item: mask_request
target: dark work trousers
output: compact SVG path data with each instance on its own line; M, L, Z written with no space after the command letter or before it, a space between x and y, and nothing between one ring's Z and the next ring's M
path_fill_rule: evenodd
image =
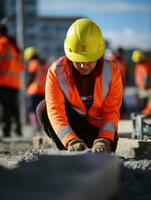
M19 90L17 90L12 88L2 87L1 85L0 90L0 103L2 107L3 111L2 121L3 123L2 129L3 133L3 136L7 136L6 137L10 136L11 128L12 119L14 120L15 124L15 131L17 135L22 135L21 130L20 118L19 113Z
M94 140L97 138L99 130L99 127L94 126L87 122L85 117L81 117L70 105L69 103L66 103L65 108L66 108L66 112L68 119L69 123L73 130L80 139L84 139L83 140L88 147L88 148L92 148ZM41 124L43 124L44 128L45 131L50 138L56 143L57 147L61 150L65 149L65 148L57 136L57 135L54 131L48 118L46 108L46 104L45 100L44 100L40 102L37 107L37 116ZM117 132L115 135L114 141L111 145L111 151L114 152L115 152L117 146L118 138Z
M34 113L34 114L36 118L34 119L36 119L36 123L38 123L36 117L37 119L36 112L36 108L40 101L41 102L45 97L45 95L33 94L35 95L28 95L26 99L26 102L28 114L28 119L32 125L33 125L32 121L30 117L30 113Z
M45 95L34 94L32 95L27 96L27 101L26 99L27 105L28 112L36 112L36 108L39 102L41 102L45 97Z

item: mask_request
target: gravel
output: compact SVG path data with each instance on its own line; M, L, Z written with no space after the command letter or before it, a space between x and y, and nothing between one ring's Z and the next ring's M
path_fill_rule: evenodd
M120 192L121 198L119 199L128 200L132 200L130 199L137 200L150 200L151 198L151 191L150 187L151 177L151 155L142 155L138 157L130 158L129 159L127 155L122 156L116 155L119 160L121 164L120 167L121 171L120 172ZM20 167L20 163L25 162L29 164L29 165L33 162L39 161L38 160L41 155L45 155L49 156L53 154L57 154L58 150L56 149L40 148L42 149L34 149L31 142L27 141L23 141L25 142L0 142L0 166L1 166L9 170ZM62 150L62 154L64 153Z

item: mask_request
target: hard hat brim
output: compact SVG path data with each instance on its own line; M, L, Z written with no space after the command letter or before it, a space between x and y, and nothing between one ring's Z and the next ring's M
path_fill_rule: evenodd
M97 60L103 56L103 53L100 53L100 52L96 54L96 53L89 55L83 55L71 52L70 52L65 49L65 53L68 59L74 62L92 62Z

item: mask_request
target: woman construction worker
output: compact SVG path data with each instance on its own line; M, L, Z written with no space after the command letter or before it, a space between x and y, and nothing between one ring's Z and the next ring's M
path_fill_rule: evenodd
M141 50L134 50L132 54L132 60L135 64L135 73L134 71L135 77L135 81L137 88L138 86L139 92L139 97L143 99L145 96L147 99L147 103L145 107L142 111L143 114L147 115L151 115L151 60L148 60L145 55Z
M37 119L36 112L36 108L39 102L43 100L45 97L45 84L46 76L48 68L47 65L44 60L43 60L39 58L37 50L33 47L29 47L25 49L24 54L24 58L27 62L28 60L27 75L27 106L29 117L30 122L33 128L34 133L35 132L39 131L40 127L40 126Z
M65 56L61 57L52 64L48 71L46 81L46 88L45 101L40 102L37 108L37 113L40 120L44 125L44 128L49 137L53 139L59 149L66 149L72 151L80 151L91 147L93 152L101 152L103 151L108 152L115 151L116 149L118 137L117 133L119 117L119 112L122 101L122 92L123 92L121 76L118 67L104 60L103 57L105 46L103 37L100 28L92 21L88 19L82 18L75 21L69 28L64 43Z

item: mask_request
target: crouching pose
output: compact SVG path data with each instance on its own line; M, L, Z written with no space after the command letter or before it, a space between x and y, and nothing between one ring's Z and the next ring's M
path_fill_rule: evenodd
M116 150L118 138L117 129L120 116L119 112L122 101L122 94L123 92L121 76L118 67L113 63L106 61L103 57L105 46L103 37L100 28L91 20L82 18L77 20L70 26L65 39L64 44L65 55L56 60L50 67L47 74L46 83L46 93L45 100L40 103L37 108L37 115L44 127L45 131L54 141L59 149L65 149L73 151L81 151L91 147L92 152L111 152Z

